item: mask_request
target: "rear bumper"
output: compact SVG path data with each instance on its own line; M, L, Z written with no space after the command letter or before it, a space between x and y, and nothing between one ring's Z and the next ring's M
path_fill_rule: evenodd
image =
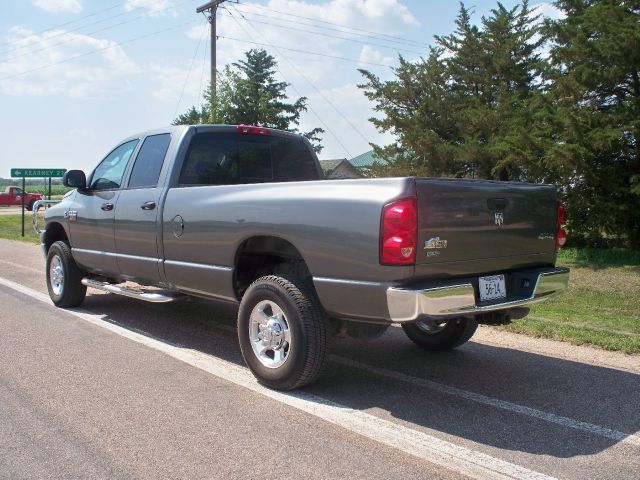
M543 270L518 273L513 275L509 282L513 288L507 290L513 292L507 299L496 302L478 302L476 294L476 285L470 280L449 285L426 288L403 288L389 287L386 292L388 309L391 321L395 323L403 323L415 321L424 318L441 318L466 316L524 306L544 300L565 290L568 286L569 274L569 269L563 268L552 268ZM528 287L523 286L526 280Z

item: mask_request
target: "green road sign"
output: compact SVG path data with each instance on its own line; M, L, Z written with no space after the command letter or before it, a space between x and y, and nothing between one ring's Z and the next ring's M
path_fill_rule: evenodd
M58 177L62 177L65 173L67 169L45 169L23 168L11 168L11 178L35 178Z

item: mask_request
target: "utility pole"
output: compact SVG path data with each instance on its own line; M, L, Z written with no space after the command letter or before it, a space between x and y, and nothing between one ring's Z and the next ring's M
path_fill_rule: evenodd
M197 8L195 12L200 13L208 12L208 18L211 28L210 32L211 52L210 66L211 70L211 115L212 121L216 121L217 103L217 90L216 79L217 75L216 66L216 43L217 39L216 26L216 15L218 6L227 0L213 0Z

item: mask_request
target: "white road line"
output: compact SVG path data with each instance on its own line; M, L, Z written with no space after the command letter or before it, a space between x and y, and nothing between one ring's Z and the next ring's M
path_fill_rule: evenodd
M365 371L369 373L399 381L478 403L520 414L603 437L609 439L633 445L640 446L640 436L581 421L567 417L547 412L466 390L422 378L412 376L396 371L374 366L337 355L331 355L330 359L335 363ZM215 324L215 328L236 334L237 329L228 325Z
M554 414L469 391L450 386L429 380L411 376L403 373L374 366L332 354L331 360L337 363L369 372L378 375L461 398L515 413L532 417L574 429L597 435L620 442L640 446L640 436L611 429L597 425Z
M198 351L168 344L105 321L102 316L79 310L66 310L67 313L97 326L154 349L225 380L309 414L374 441L461 474L478 479L494 479L553 480L551 477L471 449L438 438L421 431L415 430L304 392L281 392L270 390L259 385L248 369L203 353ZM51 306L49 296L7 279L0 277L0 284Z

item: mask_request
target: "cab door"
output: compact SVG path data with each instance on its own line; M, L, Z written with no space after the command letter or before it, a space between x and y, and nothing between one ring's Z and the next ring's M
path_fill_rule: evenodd
M120 193L121 184L129 161L138 143L138 139L128 141L117 147L108 155L103 160L94 171L89 181L88 189L75 195L75 200L65 214L69 223L73 255L76 262L85 269L97 273L107 275L114 275L118 274L114 233L114 221L117 201Z
M158 213L161 201L162 188L158 186L160 176L171 138L169 133L147 136L139 150L129 177L126 188L121 190L117 202L117 208L115 214L115 245L117 256L118 268L122 277L134 280L150 283L160 282L160 258L158 240Z

